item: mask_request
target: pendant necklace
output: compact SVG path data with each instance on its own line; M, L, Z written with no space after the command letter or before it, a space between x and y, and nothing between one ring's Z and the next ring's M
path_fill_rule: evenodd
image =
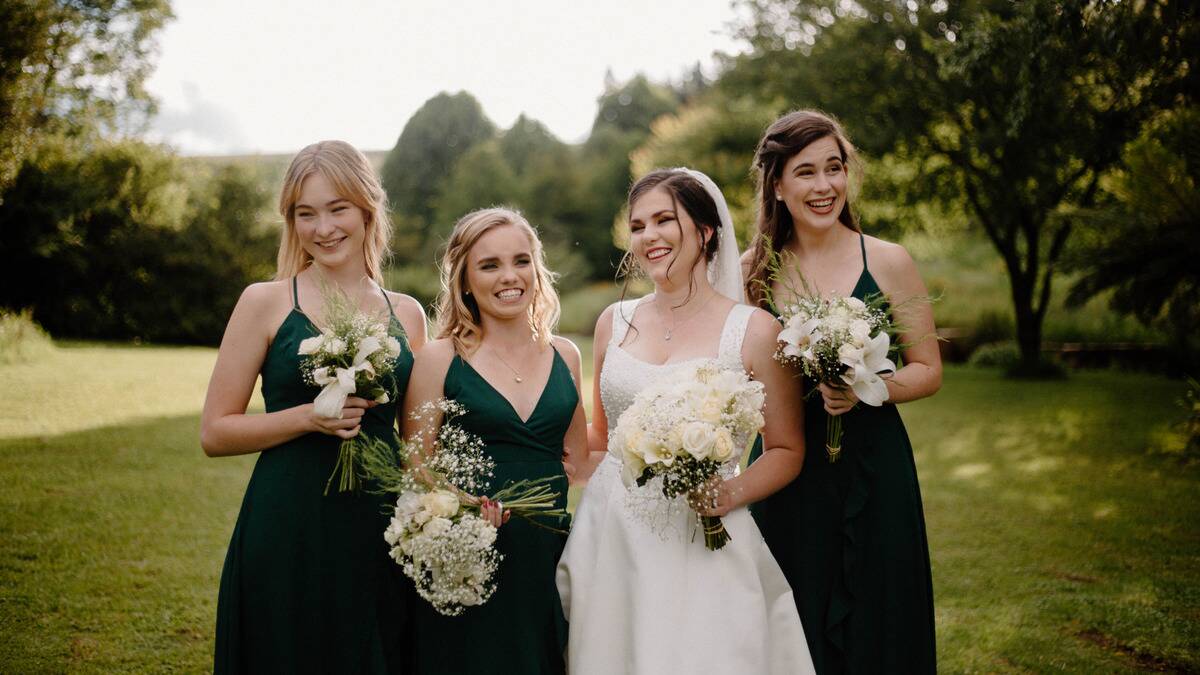
M513 373L514 381L517 383L522 383L523 379L519 372L514 368L500 355L499 351L490 345L489 347L493 353L501 362L504 365Z
M685 325L701 312L717 293L714 289L711 295L706 298L704 302L682 322L675 323L673 311L671 315L672 321L672 325L666 329L663 338L664 341L671 341L674 330ZM659 310L660 316L663 313Z

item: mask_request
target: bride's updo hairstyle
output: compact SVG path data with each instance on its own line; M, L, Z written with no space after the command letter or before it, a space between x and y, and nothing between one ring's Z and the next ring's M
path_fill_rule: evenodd
M304 180L318 171L331 183L339 196L349 201L362 210L365 216L364 256L367 275L378 284L383 285L383 265L387 256L392 227L388 214L385 192L376 173L365 156L350 144L339 140L326 140L304 147L293 159L285 175L280 195L279 212L285 219L277 261L276 279L285 279L296 275L308 267L313 258L303 249L295 230L295 211Z
M769 277L767 245L778 255L795 235L794 221L785 203L776 199L776 184L789 160L813 142L829 137L836 142L850 178L861 177L861 165L856 151L838 122L830 116L816 110L800 110L785 114L768 127L756 150L754 161L758 206L755 235L751 246L752 256L745 286L746 295L750 304L764 306ZM856 218L851 211L851 195L848 195L838 220L848 228L861 232ZM855 193L852 182L850 192Z
M438 338L451 338L458 353L464 356L472 355L480 345L482 337L482 320L477 302L468 292L466 277L469 252L482 236L495 228L510 225L519 229L530 243L534 273L534 285L528 313L528 322L536 341L543 346L549 346L560 316L560 302L554 285L555 275L546 266L543 246L535 230L519 212L505 208L488 208L466 214L456 224L451 234L440 266L441 288L437 302Z
M680 207L687 212L697 227L705 261L711 263L716 253L720 238L721 219L712 197L698 180L682 169L658 169L647 174L633 184L628 194L626 209L631 214L634 203L643 196L657 188L662 188L671 196L673 208L678 214ZM620 268L627 274L636 267L632 251L627 252ZM677 217L675 223L682 237L682 225ZM693 267L700 263L698 258ZM693 289L689 288L689 298ZM689 274L689 285L692 278ZM674 259L669 265L674 265Z

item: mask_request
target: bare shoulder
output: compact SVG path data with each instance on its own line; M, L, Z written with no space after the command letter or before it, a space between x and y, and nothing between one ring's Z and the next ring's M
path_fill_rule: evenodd
M612 303L602 311L597 320L594 333L596 343L600 343L602 335L605 343L612 334L613 317L615 312L619 311L618 306L621 303Z
M909 287L920 280L915 262L905 247L897 243L889 242L867 235L865 239L870 270L885 291L895 288Z
M239 306L244 305L248 308L260 310L267 310L273 307L282 306L290 307L292 304L290 280L274 280L250 284L244 289L238 301Z
M755 339L765 339L773 342L781 329L781 327L775 317L765 310L759 308L755 308L748 321L746 336L746 340Z
M420 343L424 343L426 328L426 316L423 308L419 301L408 295L390 291L385 291L391 303L393 310L408 334L411 342L414 334L418 334Z
M456 353L452 338L440 338L426 343L424 347L415 354L416 365L424 369L435 370L448 368Z
M572 368L577 368L581 361L581 353L577 345L571 340L562 336L555 335L552 339L552 345L568 363Z

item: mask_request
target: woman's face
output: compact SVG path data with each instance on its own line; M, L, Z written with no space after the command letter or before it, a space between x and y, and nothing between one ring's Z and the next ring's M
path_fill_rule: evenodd
M303 248L319 265L332 268L363 260L364 243L366 234L366 215L363 210L336 192L332 184L319 170L308 177L302 183L299 197L294 210L294 227Z
M832 136L826 136L809 144L785 163L781 177L776 182L776 197L781 199L791 215L796 227L818 230L826 230L838 224L838 217L847 201L847 178L841 150Z
M481 314L501 319L508 319L526 316L533 298L536 281L533 247L525 233L515 225L506 224L491 228L478 239L467 253L466 270L466 288L475 299Z
M638 198L630 207L630 250L647 276L658 286L675 285L685 282L691 273L696 262L703 255L700 231L689 213L677 205L670 192L662 187L657 187Z

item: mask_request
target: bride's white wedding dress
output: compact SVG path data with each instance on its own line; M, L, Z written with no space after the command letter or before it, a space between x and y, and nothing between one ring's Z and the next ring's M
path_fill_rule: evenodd
M746 508L737 509L722 518L731 539L720 551L706 550L702 532L696 532L696 517L682 497L669 505L661 496L658 480L630 492L621 481L621 459L610 452L602 461L584 491L557 574L558 588L569 624L568 661L571 675L616 674L664 675L670 673L736 675L815 672L790 588ZM630 300L614 307L612 339L608 345L599 385L611 435L621 414L646 385L669 377L682 363L655 365L636 359L621 347L639 300ZM743 370L741 348L753 307L736 304L725 321L716 361L724 368ZM739 456L721 469L727 477L736 474ZM701 359L682 362L693 365Z

